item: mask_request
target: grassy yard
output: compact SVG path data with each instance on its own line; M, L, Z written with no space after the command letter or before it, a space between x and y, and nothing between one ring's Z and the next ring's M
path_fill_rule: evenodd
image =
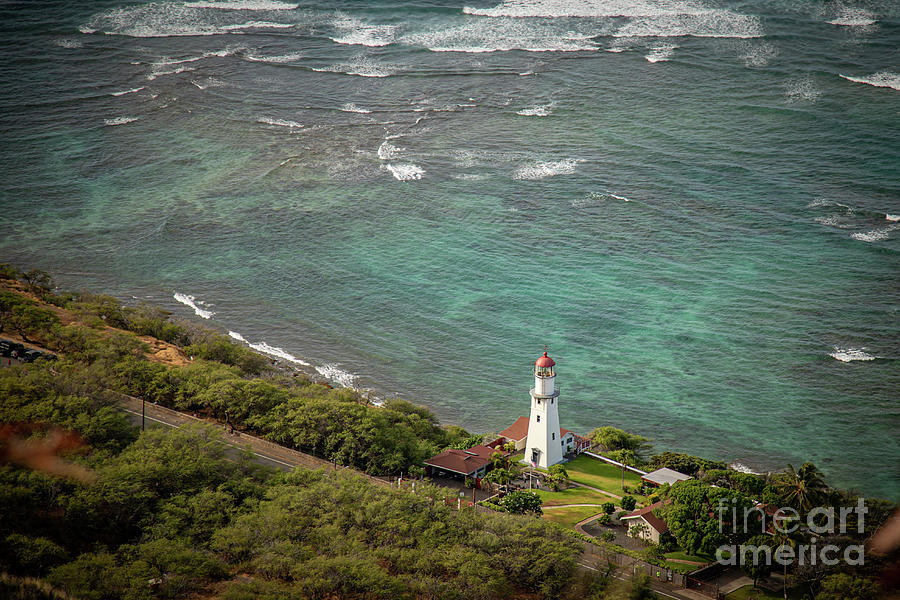
M571 507L559 508L547 507L544 511L543 518L549 521L561 524L572 529L576 523L602 512L598 507Z
M534 490L541 498L544 506L556 506L570 504L602 504L606 502L617 502L613 498L586 488L578 487L575 487L555 492L546 489ZM601 511L598 505L597 512Z
M619 496L624 495L622 488L622 470L615 466L582 454L573 461L564 464L571 480L603 490ZM637 474L630 471L625 471L625 484L633 488L640 484L640 478ZM634 494L630 494L640 501L646 501L645 497Z
M666 553L664 558L669 559L684 560L707 563L715 562L715 558L711 556L704 556L688 554L682 551Z

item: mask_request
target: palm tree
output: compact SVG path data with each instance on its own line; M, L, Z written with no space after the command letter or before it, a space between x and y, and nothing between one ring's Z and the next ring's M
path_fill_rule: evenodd
M773 485L781 497L791 506L798 509L803 516L824 499L828 489L819 470L810 462L806 462L796 471L790 463L786 471L775 478Z
M772 544L774 548L773 555L780 547L786 547L795 548L797 544L796 534L789 532L790 524L785 527L780 527L776 526L772 539ZM789 561L785 560L783 574L783 595L785 600L787 599L787 594L786 590L787 582L786 574L787 570L787 565Z
M637 458L636 454L633 450L627 449L622 449L607 453L609 457L621 463L622 467L622 489L625 490L625 475L626 467L635 465Z

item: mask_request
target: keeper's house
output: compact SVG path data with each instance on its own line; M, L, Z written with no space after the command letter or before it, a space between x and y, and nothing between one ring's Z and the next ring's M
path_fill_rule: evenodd
M427 476L434 477L451 477L463 479L467 477L480 480L490 468L492 463L490 457L496 452L504 453L501 448L496 448L483 445L479 445L464 450L456 449L448 449L424 461Z

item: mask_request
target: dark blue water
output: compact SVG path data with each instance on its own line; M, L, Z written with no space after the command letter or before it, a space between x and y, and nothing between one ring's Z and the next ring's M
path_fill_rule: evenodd
M3 3L0 48L0 251L5 261L52 270L61 284L111 292L128 301L151 300L314 369L336 382L427 404L443 419L480 431L501 430L527 410L531 363L547 343L559 366L562 424L583 433L607 423L652 437L658 450L677 449L765 469L813 459L831 483L897 499L900 494L900 302L900 11L894 3L569 1L471 2L467 4L239 0L232 2Z

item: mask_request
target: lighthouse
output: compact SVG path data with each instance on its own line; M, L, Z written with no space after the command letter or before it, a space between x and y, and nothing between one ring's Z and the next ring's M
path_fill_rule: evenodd
M536 466L545 468L563 461L563 442L561 435L558 412L558 402L559 392L555 387L555 362L546 352L534 362L534 386L531 390L531 410L524 459Z

